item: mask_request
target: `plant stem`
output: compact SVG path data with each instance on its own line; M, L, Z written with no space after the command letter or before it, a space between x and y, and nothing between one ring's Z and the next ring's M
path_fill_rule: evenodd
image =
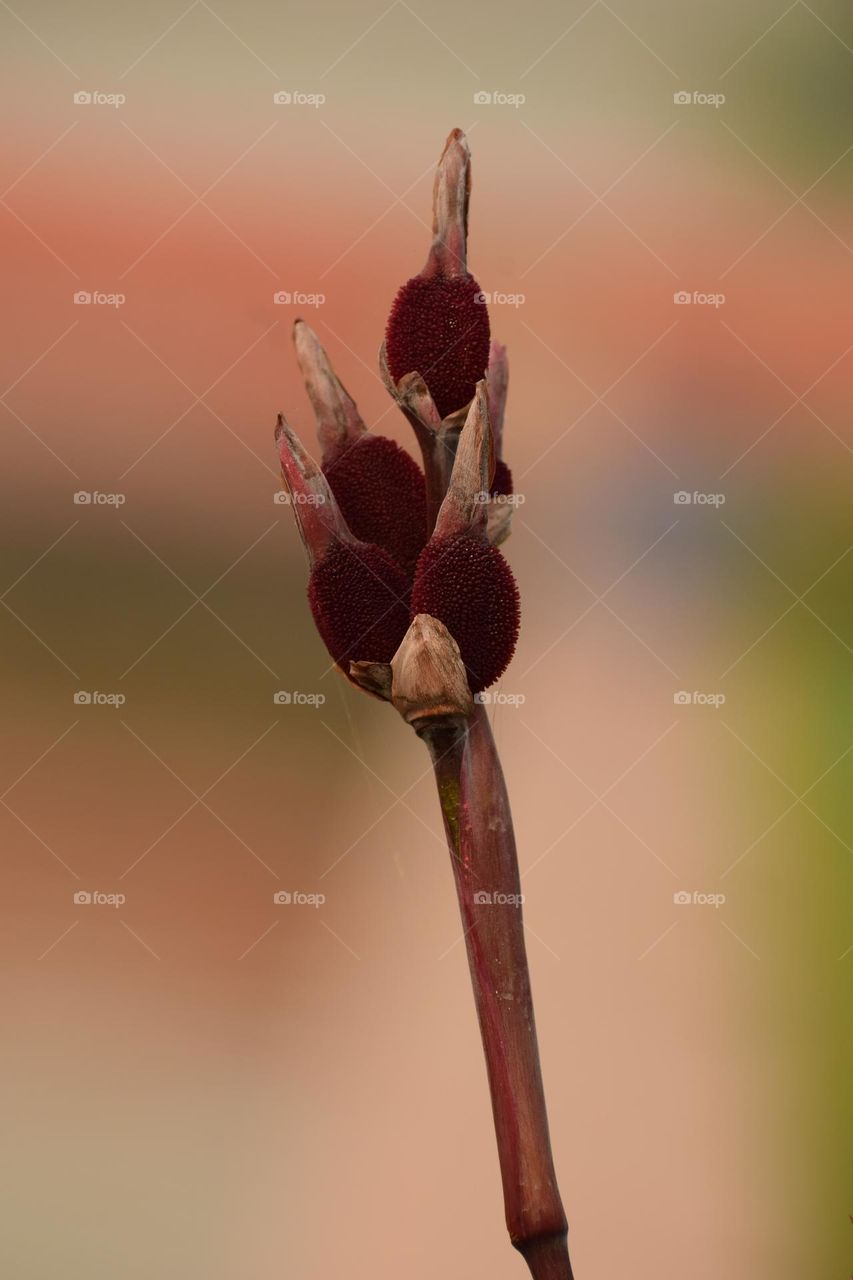
M567 1245L567 1224L557 1186L551 1151L522 921L520 881L509 803L499 759L484 708L478 704L470 720L438 718L415 726L428 745L432 757L456 886L487 1069L503 1186L506 1221L512 1243L524 1256L534 1280L573 1280Z

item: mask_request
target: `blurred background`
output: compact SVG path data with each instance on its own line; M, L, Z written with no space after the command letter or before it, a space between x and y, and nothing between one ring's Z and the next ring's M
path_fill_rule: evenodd
M17 1280L129 1280L521 1276L525 1266L506 1241L489 1103L448 861L425 751L388 708L359 695L332 671L305 604L306 567L288 507L279 505L272 431L278 409L310 440L314 428L289 341L298 314L314 325L369 424L411 448L408 430L377 379L376 356L391 298L426 257L433 167L452 126L468 131L474 159L470 260L512 364L505 452L522 499L508 551L523 597L521 645L490 706L517 820L530 957L555 1150L579 1280L846 1277L850 1271L850 990L853 971L851 374L853 22L838 0L664 4L651 0L281 5L220 0L133 5L32 0L0 10L8 129L2 155L4 472L2 608L4 741L2 777L5 1160L0 1257Z

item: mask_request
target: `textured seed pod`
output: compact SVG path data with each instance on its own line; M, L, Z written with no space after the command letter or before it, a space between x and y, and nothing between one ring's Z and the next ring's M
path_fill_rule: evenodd
M495 468L490 492L492 496L503 496L507 497L512 496L514 492L512 475L510 470L502 460L498 459L495 464Z
M442 622L458 645L472 692L480 692L498 679L512 659L518 635L520 614L518 590L509 565L498 550L480 539L461 534L448 538L435 538L427 545L418 562L412 595L412 614L426 613Z
M319 632L334 661L348 674L351 661L390 662L408 629L409 619L407 603L410 582L399 567L381 548L367 544L338 541L331 545L325 555L314 563L308 585L308 599Z
M477 382L484 376L489 360L490 336L488 314L480 287L470 275L445 276L438 272L430 276L416 276L403 285L395 299L386 327L386 347L388 367L395 382L415 370L422 375L442 419L465 405L472 399Z
M411 456L390 439L365 432L356 443L351 444L324 466L324 473L347 524L356 538L382 548L410 575L426 540L426 500L424 475Z

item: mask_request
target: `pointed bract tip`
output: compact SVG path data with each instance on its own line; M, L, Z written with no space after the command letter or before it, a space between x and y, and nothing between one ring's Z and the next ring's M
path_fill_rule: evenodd
M287 422L283 415L279 413L275 432L282 477L305 549L312 564L323 557L333 542L354 542L353 538L343 518L329 486L320 468L305 450L299 438Z
M481 379L477 384L459 439L448 489L436 520L435 537L444 538L462 534L484 537L487 511L494 462L490 429L487 388L485 379Z
M318 437L322 450L324 462L328 462L367 431L355 403L338 378L323 346L315 333L304 320L298 319L293 326L293 339L298 363L317 422Z

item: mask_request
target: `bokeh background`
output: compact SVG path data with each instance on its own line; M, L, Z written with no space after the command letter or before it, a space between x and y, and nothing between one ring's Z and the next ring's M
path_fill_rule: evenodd
M331 670L304 603L305 564L288 508L276 504L275 411L311 438L312 424L290 346L290 325L302 313L317 330L370 425L412 446L375 373L390 298L426 256L432 171L450 127L468 130L475 163L470 260L512 364L506 452L522 498L508 550L523 596L522 642L491 708L517 819L530 954L555 1149L579 1277L846 1277L850 1271L850 992L853 967L851 377L853 22L841 0L664 3L653 0L274 5L254 0L134 5L23 0L0 9L4 54L2 422L4 431L2 777L5 1160L0 1255L17 1280L129 1280L521 1276L524 1264L506 1243L489 1107L448 862L424 749L387 708L355 693ZM278 891L325 895L321 906L274 904ZM120 905L74 902L77 893L124 895ZM274 703L276 690L312 694L313 702ZM74 504L78 492L122 497Z

